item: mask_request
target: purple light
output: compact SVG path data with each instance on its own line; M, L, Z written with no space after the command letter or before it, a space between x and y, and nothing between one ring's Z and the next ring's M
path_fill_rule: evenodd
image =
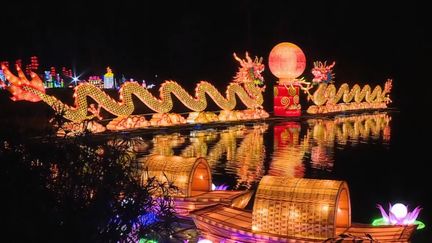
M419 205L411 212L409 212L407 206L404 205L400 203L398 203L394 205L389 204L389 213L387 214L383 207L379 204L377 204L377 206L381 213L385 224L390 225L409 225L414 224L414 223L422 209Z
M212 185L212 190L226 190L228 189L228 185L222 184L217 186L213 184Z

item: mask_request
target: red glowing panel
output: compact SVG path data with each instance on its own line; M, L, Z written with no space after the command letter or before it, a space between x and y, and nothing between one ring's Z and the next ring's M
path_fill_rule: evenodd
M278 77L281 83L285 83L294 81L294 79L300 76L304 72L306 65L306 59L304 54L302 50L296 45L292 43L287 42L283 42L275 46L271 51L269 57L269 67L271 72L277 77Z

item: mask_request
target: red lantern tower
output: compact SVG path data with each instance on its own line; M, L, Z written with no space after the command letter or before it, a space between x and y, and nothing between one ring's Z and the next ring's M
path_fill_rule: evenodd
M276 86L274 88L274 115L279 116L300 116L301 112L301 108L299 94L300 87L298 77L304 72L306 65L306 59L304 53L297 45L288 42L284 42L275 46L271 51L269 57L269 67L271 72L279 79Z

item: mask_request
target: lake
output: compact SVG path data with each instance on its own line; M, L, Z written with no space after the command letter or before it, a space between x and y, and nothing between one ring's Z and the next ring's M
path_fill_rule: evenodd
M375 204L387 205L399 202L409 205L409 210L419 205L424 208L419 217L428 226L426 194L420 189L422 180L415 174L423 174L419 169L421 162L415 159L418 155L412 148L420 149L416 142L409 139L414 128L410 128L403 114L397 111L390 112L370 112L358 114L347 114L290 121L248 122L243 124L216 126L199 126L174 132L165 131L161 134L139 136L143 145L138 149L140 158L155 154L164 155L176 155L188 157L206 157L211 167L214 185L227 185L229 189L237 190L248 189L255 190L263 175L343 180L347 181L350 189L353 222L370 223L381 215ZM422 242L429 230L426 228L415 233L414 242ZM246 208L252 209L253 197Z
M388 203L400 202L408 205L411 210L418 205L423 207L419 217L426 225L425 229L416 231L412 242L426 242L431 236L429 228L430 220L431 201L426 189L430 176L427 167L429 145L420 139L427 138L428 124L422 119L397 110L340 114L325 116L303 116L299 118L273 118L268 120L200 125L189 125L182 127L137 130L93 136L98 140L105 140L118 135L130 137L134 143L135 156L142 161L150 155L175 155L187 157L205 157L210 164L213 184L228 186L228 190L255 190L261 178L265 175L343 180L347 181L350 191L352 215L352 222L371 223L373 219L380 217L380 213L376 206L377 202L387 208ZM38 191L26 191L32 188L28 184L39 180L33 176L30 180L22 180L14 184L8 179L4 180L11 185L19 185L16 189L19 198L24 197L27 201L20 202L16 209L21 211L18 222L12 222L11 225L26 223L28 228L42 216L46 215L30 202L36 200L43 205L45 200ZM19 175L21 168L11 178L23 178L27 175ZM253 196L245 209L252 209L254 201ZM136 170L141 173L144 167L140 163ZM14 208L16 203L11 201ZM67 231L74 232L74 228ZM63 215L67 218L72 215Z

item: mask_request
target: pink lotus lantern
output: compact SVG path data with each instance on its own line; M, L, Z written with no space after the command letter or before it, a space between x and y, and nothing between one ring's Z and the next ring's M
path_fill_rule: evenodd
M389 210L388 215L383 207L378 203L377 206L382 214L382 218L374 220L372 224L375 225L410 225L414 224L418 225L417 229L421 229L425 227L424 223L420 221L416 220L422 208L418 206L411 212L408 211L408 207L401 203L397 203L393 205L389 204Z

